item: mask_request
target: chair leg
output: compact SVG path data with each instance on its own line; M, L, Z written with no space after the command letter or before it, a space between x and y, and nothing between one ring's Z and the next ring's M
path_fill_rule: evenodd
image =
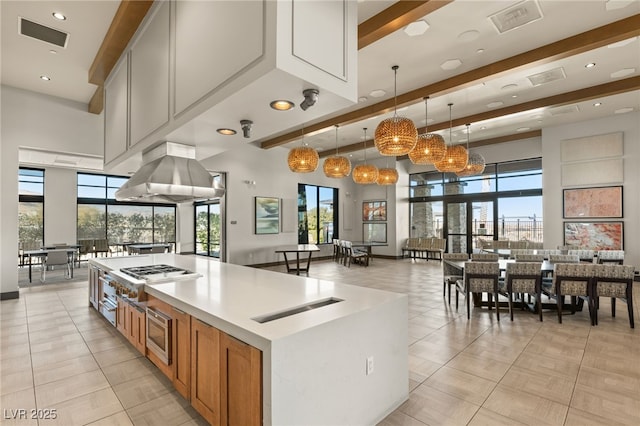
M513 311L512 292L508 291L507 293L508 297L508 303L510 316L510 320L513 321Z
M631 286L634 284L629 284L626 291L627 301L626 299L627 304L630 326L633 330L634 326L634 322L633 303L632 290Z
M616 299L617 298L613 297L611 299L611 307L612 317L615 317L616 305Z
M497 321L500 321L500 312L499 305L498 294L497 289L494 295L495 295L495 304Z
M453 285L449 282L447 282L448 298L448 303L450 306L451 302L451 285Z
M537 309L539 313L539 317L541 322L543 321L542 309L542 305L541 298L542 294L540 290L538 293L537 291L537 299L536 301Z
M564 300L564 296L559 294L556 294L557 302L557 310L558 320L561 325L562 322L562 307Z
M458 297L459 293L457 285L456 286L456 311L458 311L459 304L458 303Z
M470 303L469 301L471 293L468 291L466 291L466 295L465 300L466 298L466 304L467 318L469 321L470 317Z

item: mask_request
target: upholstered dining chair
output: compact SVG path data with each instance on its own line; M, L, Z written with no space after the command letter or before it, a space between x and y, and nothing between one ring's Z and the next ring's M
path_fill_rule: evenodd
M568 250L568 255L571 255L578 256L580 262L589 263L594 263L595 250L578 249L574 249L576 250Z
M456 310L458 307L458 293L463 293L466 301L467 317L470 320L470 302L471 294L476 293L487 293L488 297L488 307L491 311L492 303L492 298L495 297L496 309L496 317L499 322L499 306L498 299L500 282L499 281L500 271L498 262L485 262L471 261L464 264L464 274L463 279L456 282Z
M369 266L369 257L367 252L356 251L352 249L352 241L343 241L344 246L345 250L345 262L346 266L350 267L352 262L354 263L358 263L364 266Z
M534 249L531 249L525 248L523 249L511 249L510 252L510 256L511 258L515 258L519 255L532 254L534 254Z
M45 283L46 277L46 272L50 267L52 271L55 266L64 266L66 269L65 274L65 278L71 279L71 266L72 259L69 255L67 251L63 250L61 251L51 251L44 257L42 265L41 276L40 281Z
M580 261L579 257L576 255L572 255L552 254L548 256L551 263L579 263Z
M451 286L455 285L457 281L463 279L463 277L459 269L452 266L446 262L446 260L463 261L468 261L469 257L467 253L444 253L443 256L442 268L443 270L443 298L447 292L448 294L448 302L450 305L451 299Z
M538 254L517 254L515 257L516 262L538 262L538 266L540 266L539 264L544 261L544 255Z
M612 317L615 317L616 305L616 299L619 298L627 303L627 307L630 327L634 329L633 297L632 292L635 269L633 266L623 265L602 264L600 265L594 265L593 292L593 302L594 307L592 315L594 324L598 325L598 317L599 297L611 297L611 309Z
M554 265L553 282L553 289L557 303L558 321L562 324L562 308L564 304L564 297L567 295L571 296L571 311L574 315L577 298L582 298L587 299L592 325L594 321L592 309L592 293L591 284L594 273L594 264L568 263L557 263Z
M499 255L495 253L472 253L471 256L471 261L492 262L497 262L499 259Z
M513 321L513 294L520 294L521 303L524 304L523 294L535 295L536 304L536 308L539 314L540 321L543 321L542 312L542 306L541 301L542 291L541 287L542 281L540 266L541 262L523 262L517 261L514 263L508 263L506 269L505 281L506 291L508 297L509 309L511 321Z
M338 239L334 239L332 240L333 244L333 260L337 262L340 260L341 250L341 241Z
M597 263L602 264L609 263L622 265L624 262L624 250L601 250L597 252Z

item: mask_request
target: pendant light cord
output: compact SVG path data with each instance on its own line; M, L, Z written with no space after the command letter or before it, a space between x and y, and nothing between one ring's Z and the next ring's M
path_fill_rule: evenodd
M397 71L399 67L398 65L394 65L393 67L392 65L392 70L394 70L394 118L397 117Z
M453 103L449 103L448 105L450 110L450 137L449 144L452 146L452 109Z
M366 134L367 128L363 128L364 134L364 139L363 143L364 147L364 161L365 165L367 163L366 150L366 142L367 138Z
M425 96L427 97L424 97L425 103L425 133L424 131L425 136L428 135L428 102L429 96Z
M336 142L336 156L338 156L338 125L335 125L335 130L336 136L335 134Z

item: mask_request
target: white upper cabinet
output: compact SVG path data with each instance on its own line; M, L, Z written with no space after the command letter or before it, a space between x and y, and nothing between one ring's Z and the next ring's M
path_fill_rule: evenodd
M170 63L169 59L170 33L170 2L163 2L155 15L137 39L131 50L130 62L131 80L131 145L135 144L167 122L169 118L169 97Z
M105 127L104 136L105 140L104 153L104 162L107 164L127 150L128 146L128 56L124 56L118 65L112 72L109 79L105 84L104 103L104 113Z

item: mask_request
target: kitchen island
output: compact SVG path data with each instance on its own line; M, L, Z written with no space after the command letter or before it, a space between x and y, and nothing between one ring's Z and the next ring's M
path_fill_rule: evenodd
M407 296L394 293L218 262L201 256L169 254L154 254L141 256L90 259L91 265L119 279L123 278L120 268L164 264L175 266L199 273L200 277L144 285L144 293L191 317L191 323L210 326L231 338L258 350L261 361L261 422L266 425L368 425L377 423L408 398L408 325ZM192 338L191 351L196 350Z

